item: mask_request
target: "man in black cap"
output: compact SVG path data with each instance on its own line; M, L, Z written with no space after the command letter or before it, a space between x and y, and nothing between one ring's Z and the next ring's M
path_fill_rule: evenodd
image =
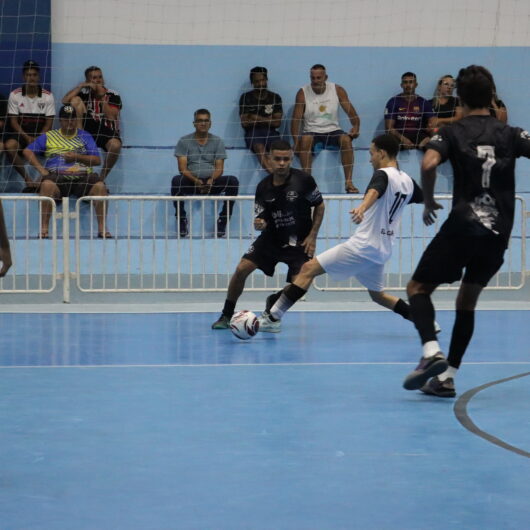
M55 111L55 106L53 94L40 86L40 66L34 60L27 60L22 67L24 84L10 93L8 101L6 132L4 136L5 150L15 169L22 177L27 187L34 188L38 185L33 182L24 169L24 160L20 152L41 134L48 132L52 128Z
M98 149L92 136L85 131L77 128L77 115L75 109L70 105L64 105L59 111L60 128L52 130L40 136L24 150L24 155L29 163L42 175L39 190L40 195L56 199L72 195L79 197L88 195L97 196L107 196L108 192L104 183L98 174L94 172L93 167L98 166L101 162ZM94 202L98 226L98 237L103 238L111 237L110 233L105 230L105 202ZM43 202L42 209L40 238L48 238L48 226L51 213L51 206L49 202ZM42 156L46 159L43 167L37 156Z

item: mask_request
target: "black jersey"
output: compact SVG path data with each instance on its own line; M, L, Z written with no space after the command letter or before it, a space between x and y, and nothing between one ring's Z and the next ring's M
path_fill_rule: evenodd
M255 91L250 91L241 95L239 103L239 111L240 115L245 114L255 114L265 118L270 118L274 113L283 113L281 97L275 93L267 90L264 98L258 98L255 93Z
M267 222L267 228L263 231L263 235L271 238L273 242L281 246L294 246L301 243L308 235L312 227L312 207L319 205L324 201L313 177L299 169L291 168L289 176L284 184L279 186L273 185L273 175L268 175L258 184L255 197L255 217L263 219Z
M489 116L471 115L440 130L439 134L433 136L427 147L439 152L443 161L450 159L454 174L453 199L452 209L441 231L467 235L498 234L508 241L513 224L515 203L515 159L521 156L530 158L530 134L522 129L508 126Z

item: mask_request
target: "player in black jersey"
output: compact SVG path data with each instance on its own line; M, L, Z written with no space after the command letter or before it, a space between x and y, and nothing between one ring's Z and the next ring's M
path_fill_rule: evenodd
M321 194L312 176L298 169L292 168L293 152L289 143L278 139L271 146L269 157L272 172L258 184L255 196L255 211L254 228L262 232L241 259L230 281L226 300L220 318L212 325L212 329L228 329L238 299L243 291L246 279L257 267L269 276L273 275L276 264L280 262L289 265L287 282L291 281L298 273L302 265L313 256L316 246L316 239L323 217L325 208ZM270 309L282 291L267 297L266 311Z
M423 345L423 353L419 365L406 378L403 385L406 390L420 389L425 393L442 397L455 397L454 378L473 333L475 307L481 292L501 266L513 224L515 204L515 159L521 156L530 158L530 134L522 129L508 126L490 116L489 110L494 84L491 73L483 67L473 65L460 70L457 80L457 91L464 108L464 119L444 128L428 142L422 165L422 186L424 194L424 224L431 225L436 219L436 210L443 207L433 200L437 166L450 159L454 173L454 184L452 208L447 219L424 253L407 287L412 316ZM456 314L447 361L441 351L433 329L434 311L431 295L441 283L450 283L463 279L456 300Z

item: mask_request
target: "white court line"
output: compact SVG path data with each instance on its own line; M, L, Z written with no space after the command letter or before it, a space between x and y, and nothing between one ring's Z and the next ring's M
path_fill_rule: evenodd
M350 365L367 366L405 366L418 364L415 362L315 362L311 363L307 362L299 363L255 363L191 364L156 364L92 365L56 365L28 366L22 365L4 366L0 366L0 369L63 369L67 368L82 369L119 368L215 368L242 367L271 367L314 366L346 366ZM466 366L475 365L501 365L530 365L530 361L522 361L502 362L477 362L461 363Z

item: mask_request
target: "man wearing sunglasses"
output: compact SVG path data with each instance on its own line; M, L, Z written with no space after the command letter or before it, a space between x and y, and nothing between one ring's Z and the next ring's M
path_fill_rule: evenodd
M238 299L242 294L247 277L258 268L268 276L273 276L276 264L285 263L288 267L287 283L295 279L304 263L311 259L315 252L317 235L324 215L324 204L322 196L313 177L298 169L292 168L293 152L289 142L278 140L272 143L268 163L273 171L259 183L255 195L255 211L254 228L261 233L241 259L230 281L227 296L221 315L217 321L213 323L212 329L228 329ZM266 313L283 292L278 292L267 297Z

